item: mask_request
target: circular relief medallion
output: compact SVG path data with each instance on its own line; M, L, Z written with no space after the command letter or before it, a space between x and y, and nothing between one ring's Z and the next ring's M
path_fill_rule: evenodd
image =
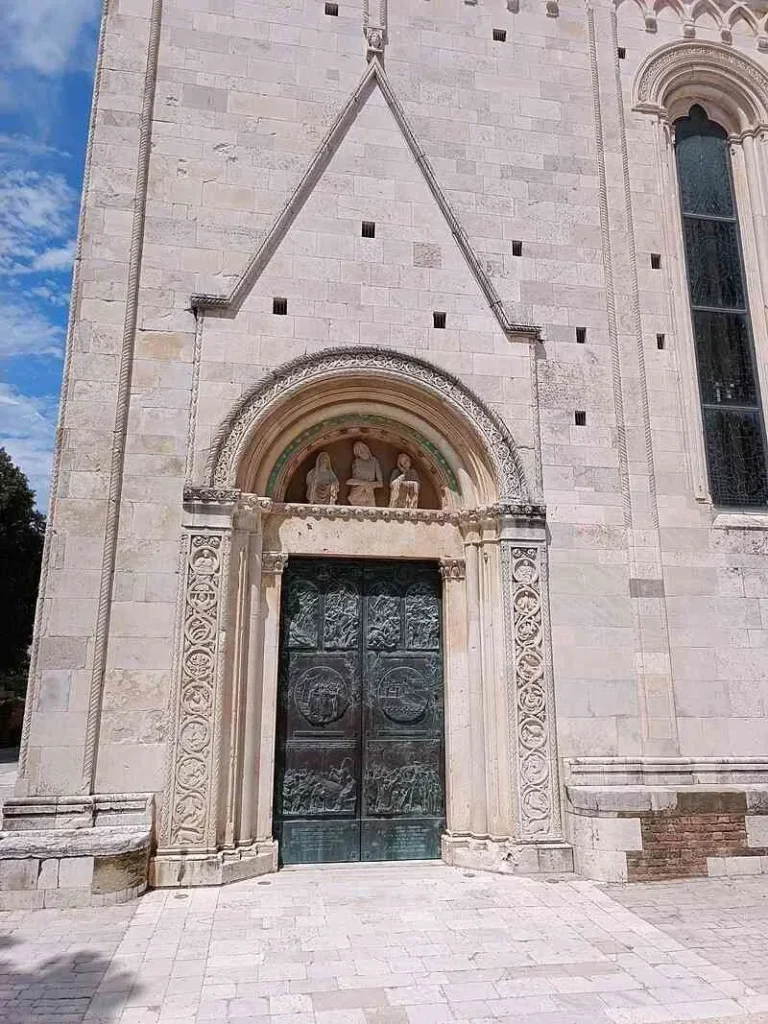
M316 666L305 671L296 683L294 694L295 703L302 716L313 725L324 725L329 724L341 718L349 707L351 700L349 688L341 674L328 666Z
M212 675L214 667L214 659L211 652L203 648L194 648L185 653L183 660L183 665L186 675L195 679L205 679Z
M201 759L187 756L180 760L177 770L177 779L181 787L185 789L194 790L200 789L204 785L207 775L207 769L206 762Z
M190 720L185 723L180 732L180 745L184 751L194 753L200 753L207 747L209 740L209 731L208 726L203 720Z
M212 705L212 695L210 689L205 685L193 682L184 687L181 699L182 705L187 713L205 716L210 712Z
M429 689L422 675L412 667L400 666L390 670L383 678L378 689L379 704L384 714L392 721L403 724L416 722L423 717L429 702Z
M193 607L199 612L209 611L216 603L217 592L211 580L207 579L203 579L194 583L189 587L187 597L188 604Z
M197 574L206 576L213 575L219 569L219 560L217 551L211 546L207 545L203 545L194 550L190 557L190 563L193 570Z

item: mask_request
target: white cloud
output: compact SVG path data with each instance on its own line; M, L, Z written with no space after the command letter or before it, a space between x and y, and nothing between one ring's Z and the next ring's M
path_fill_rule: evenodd
M15 273L36 269L35 261L43 257L48 249L62 249L61 244L52 247L51 242L60 243L71 234L76 210L77 194L61 174L15 168L0 161L0 272ZM64 269L60 266L43 266L38 269Z
M34 398L23 395L7 384L0 382L0 445L5 448L15 463L23 470L36 494L38 508L45 511L47 506L56 413L56 404L53 398Z
M3 327L0 331L0 359L22 355L49 356L61 357L63 349L63 330L49 321L47 317L23 297L9 301L0 299L0 323Z
M32 265L32 270L47 272L66 271L70 269L74 258L76 241L72 240L63 246L50 248L39 254L35 259Z
M3 0L0 16L0 31L3 41L5 67L29 68L43 75L55 75L67 70L82 69L88 49L87 38L98 18L100 7L99 0Z

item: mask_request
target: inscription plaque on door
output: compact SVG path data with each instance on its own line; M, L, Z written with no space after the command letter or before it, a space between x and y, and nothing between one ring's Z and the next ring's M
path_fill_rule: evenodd
M438 858L441 835L445 824L441 591L438 570L432 563L290 559L283 581L274 818L283 864Z

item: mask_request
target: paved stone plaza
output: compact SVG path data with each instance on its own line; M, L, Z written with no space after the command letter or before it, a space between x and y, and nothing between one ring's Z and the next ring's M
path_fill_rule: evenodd
M134 904L111 908L6 912L0 920L4 964L0 986L1 1024L75 1024L234 1021L264 1024L428 1024L441 1021L521 1021L530 1024L629 1024L738 1018L753 1023L768 1021L768 888L764 878L608 887L585 881L557 881L464 872L436 863L290 869L268 879L193 891L154 891Z

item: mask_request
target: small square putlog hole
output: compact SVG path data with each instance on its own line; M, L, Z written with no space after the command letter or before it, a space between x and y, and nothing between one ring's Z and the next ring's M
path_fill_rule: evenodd
M518 257L522 256L523 245L522 241L518 240L514 240L512 243L512 255Z
M338 3L326 2L324 6L324 13L329 16L338 16L339 12L339 8Z
M576 426L586 426L586 411L581 410L577 410L574 414L574 421Z
M365 238L375 238L376 228L375 222L369 221L363 221L361 228L361 236Z
M287 315L288 309L288 300L284 297L273 297L273 305L272 303L273 314L278 315Z
M650 257L651 267L652 269L657 270L661 269L661 255L658 253L652 253Z
M585 344L587 336L587 329L584 327L576 327L576 342L579 344Z
M447 316L446 312L433 311L433 326L438 329L442 329L446 328Z
M617 51L618 59L623 60L626 58L626 47L618 46Z
M499 42L506 42L507 33L505 29L493 29L493 40Z
M656 344L658 350L664 350L666 346L666 341L665 334L659 332L656 336Z

